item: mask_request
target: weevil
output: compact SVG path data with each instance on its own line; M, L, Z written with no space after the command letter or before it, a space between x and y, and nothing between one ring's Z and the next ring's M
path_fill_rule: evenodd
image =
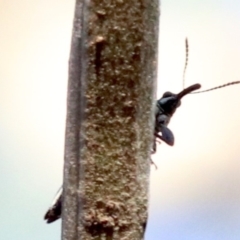
M155 116L155 124L154 135L155 139L153 149L153 153L156 152L156 139L159 139L163 141L169 145L172 146L174 145L174 136L172 132L168 127L171 118L175 112L177 108L181 105L181 99L188 94L198 89L200 89L201 85L199 84L195 84L181 91L180 93L176 94L169 92L165 92L162 97L158 100L157 100Z
M214 90L220 88L235 84L239 84L240 81L232 82L202 91L195 91L201 88L201 85L197 83L186 88L177 94L169 92L165 92L161 98L156 101L155 117L154 136L154 140L152 150L152 154L156 152L156 146L157 140L161 140L170 146L174 146L174 135L168 127L170 121L177 108L181 105L181 99L185 96L189 94L197 93L201 93ZM63 188L61 187L58 191L51 205L44 216L47 223L51 223L61 218L62 206L62 196ZM189 48L187 38L185 42L186 46L186 57L184 69L183 74L183 89L184 85L185 75L186 71L188 62L188 54Z
M177 108L181 105L181 99L188 94L201 93L210 91L228 86L240 83L240 81L236 81L225 84L205 90L201 91L195 91L201 88L201 85L197 83L188 87L184 89L185 81L185 76L187 68L188 63L189 47L187 37L185 40L185 48L186 52L185 63L183 73L183 89L180 93L176 94L169 92L165 92L161 98L156 102L155 119L154 136L154 140L152 150L153 155L156 151L156 145L159 139L161 140L170 146L174 146L174 135L168 127L170 121ZM152 164L154 162L151 160Z

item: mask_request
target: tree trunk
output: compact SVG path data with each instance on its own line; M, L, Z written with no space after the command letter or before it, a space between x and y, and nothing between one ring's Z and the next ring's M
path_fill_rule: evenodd
M104 240L124 239L128 240L143 239L147 221L148 191L151 149L153 138L153 133L157 63L159 0L138 0L134 1L114 0L77 0L76 5L69 68L66 132L65 147L64 183L62 240Z

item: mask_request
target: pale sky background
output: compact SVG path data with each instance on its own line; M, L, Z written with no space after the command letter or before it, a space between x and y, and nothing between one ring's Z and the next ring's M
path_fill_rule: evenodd
M63 148L64 144L66 92L69 53L74 5L76 1L50 0L34 0L8 1L0 0L0 109L1 113L0 124L0 207L0 239L9 240L59 240L61 232L61 221L48 225L43 221L43 216L62 180ZM240 84L230 87L203 94L186 96L169 125L175 136L175 147L170 147L163 143L158 148L158 152L154 157L158 170L152 167L150 197L150 216L145 240L240 240L240 130ZM185 58L185 37L189 38L189 64L186 77L186 87L195 83L200 83L204 89L240 79L240 0L181 0L162 0L160 27L160 49L158 91L159 98L165 91L178 92L182 90L182 74Z

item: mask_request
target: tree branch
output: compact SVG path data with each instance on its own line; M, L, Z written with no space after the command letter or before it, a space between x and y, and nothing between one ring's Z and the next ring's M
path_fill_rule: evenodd
M147 218L148 189L151 146L152 148L155 99L154 95L157 63L158 12L158 0L140 0L134 1L112 0L78 1L76 3L69 69L69 75L65 151L62 239L65 240L92 239L143 239Z

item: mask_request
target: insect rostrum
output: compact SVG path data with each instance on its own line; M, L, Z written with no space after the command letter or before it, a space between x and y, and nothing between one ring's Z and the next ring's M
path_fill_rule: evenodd
M156 140L159 139L163 141L169 145L172 146L174 145L174 136L172 132L168 127L171 118L175 112L177 108L181 105L181 99L186 95L200 88L202 86L199 84L195 84L183 90L179 93L178 94L174 94L170 92L165 92L162 97L158 100L157 101L156 105L155 120L154 138L153 149L153 153L157 152L156 151Z

